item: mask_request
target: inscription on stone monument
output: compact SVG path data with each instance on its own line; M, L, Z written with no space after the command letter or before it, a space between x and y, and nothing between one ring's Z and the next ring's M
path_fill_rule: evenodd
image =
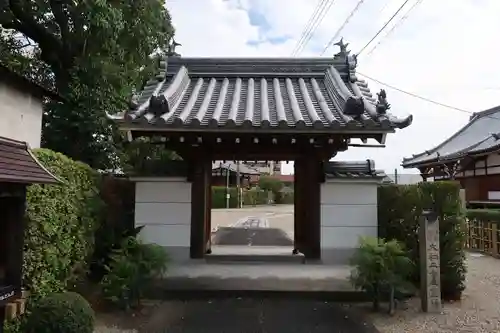
M431 211L424 211L421 218L420 225L420 244L421 266L421 292L422 310L425 312L440 313L442 309L441 300L440 273L439 229L439 222L437 214Z

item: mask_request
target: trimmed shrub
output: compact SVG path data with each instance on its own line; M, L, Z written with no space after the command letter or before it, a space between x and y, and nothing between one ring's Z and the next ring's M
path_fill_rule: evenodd
M25 233L24 262L23 266L24 284L31 292L34 297L44 296L49 293L63 291L68 285L86 273L89 260L94 248L94 233L99 224L102 202L99 196L99 182L100 176L86 164L74 161L63 155L46 149L39 149L34 152L36 156L45 167L62 180L63 184L55 185L30 185L27 192L27 225Z
M168 261L168 257L165 251L162 247L155 244L143 244L134 237L129 237L124 240L121 248L115 251L111 257L111 261L107 269L108 270L101 282L102 291L106 299L118 307L126 310L139 305L144 293L154 280L162 275L166 270Z
M88 302L79 294L72 292L58 293L47 296L41 299L33 306L31 314L28 316L26 324L26 333L92 333L94 329L94 312Z
M465 276L466 272L465 259L465 246L466 234L465 221L459 195L460 185L455 182L425 182L415 185L386 185L379 187L378 196L378 208L379 236L389 240L394 239L402 242L409 251L410 258L416 263L416 268L412 275L412 280L417 287L420 283L419 238L419 219L424 209L434 209L439 216L440 226L441 282L442 297L446 300L459 300L465 287Z
M488 209L468 209L466 212L467 217L471 223L472 222L478 221L485 222L491 222L500 223L500 210Z
M408 256L402 244L395 240L387 242L385 240L371 237L366 237L360 239L360 245L351 260L351 265L355 267L351 274L350 279L355 287L364 291L371 297L374 310L379 310L379 302L389 294L390 308L391 312L394 308L394 299L400 295L406 293L411 289L410 276L414 270L414 264Z
M226 208L226 195L229 191L230 196L229 201L229 208L237 208L237 189L233 187L227 188L223 186L212 186L212 204L211 208Z

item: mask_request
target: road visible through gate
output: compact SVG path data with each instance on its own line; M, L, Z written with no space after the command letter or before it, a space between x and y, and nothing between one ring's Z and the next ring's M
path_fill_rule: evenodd
M264 206L236 209L212 209L212 245L235 245L258 246L292 246L294 234L293 229L293 205L281 205L277 206Z

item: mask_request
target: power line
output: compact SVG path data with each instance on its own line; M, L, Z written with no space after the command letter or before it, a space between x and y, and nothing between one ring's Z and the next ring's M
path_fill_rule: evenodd
M340 35L340 34L349 22L352 17L353 17L365 0L359 0L355 7L354 8L349 15L330 40L322 52L321 55L325 55L324 54L327 50L329 48L333 45Z
M304 27L303 31L292 52L292 55L296 53L296 51L303 42L303 40L307 33L310 29L311 24L316 16L317 16L318 12L322 6L323 6L326 1L327 0L322 0L320 1L319 1L309 19Z
M397 15L409 1L410 0L405 0L404 2L398 9L391 17L382 27L383 28L379 29L377 33L370 39L368 43L366 43L363 47L357 54L359 56L374 39L385 29L388 25Z
M401 17L395 25L384 35L372 49L368 52L367 56L368 56L373 53L378 46L385 40L399 27L406 21L413 10L424 1L422 0L417 0L410 8L403 17Z
M324 7L322 7L321 11L316 19L313 23L313 25L304 40L302 44L295 53L294 56L300 53L308 43L314 34L317 28L324 18L329 11L335 0L328 0Z
M319 1L309 19L303 29L301 36L297 42L292 52L292 56L294 56L303 44L304 40L310 32L313 22L318 19L317 18L318 14L323 10L329 0L323 0Z
M470 114L474 114L474 112L449 105L418 95L404 90L376 79L372 77L359 72L356 72L356 74L360 75L377 83L402 93L413 97L427 102L457 111Z

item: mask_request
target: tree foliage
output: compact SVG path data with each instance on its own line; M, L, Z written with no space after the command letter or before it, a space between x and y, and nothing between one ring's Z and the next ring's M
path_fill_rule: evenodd
M64 101L47 101L42 138L44 146L86 163L95 168L106 168L115 167L119 137L113 125L105 116L105 112L114 112L126 109L133 91L151 74L155 66L152 55L160 54L166 50L174 33L168 11L161 0L120 0L116 1L96 0L77 1L59 0L0 0L0 59L11 69L48 88L57 91Z

